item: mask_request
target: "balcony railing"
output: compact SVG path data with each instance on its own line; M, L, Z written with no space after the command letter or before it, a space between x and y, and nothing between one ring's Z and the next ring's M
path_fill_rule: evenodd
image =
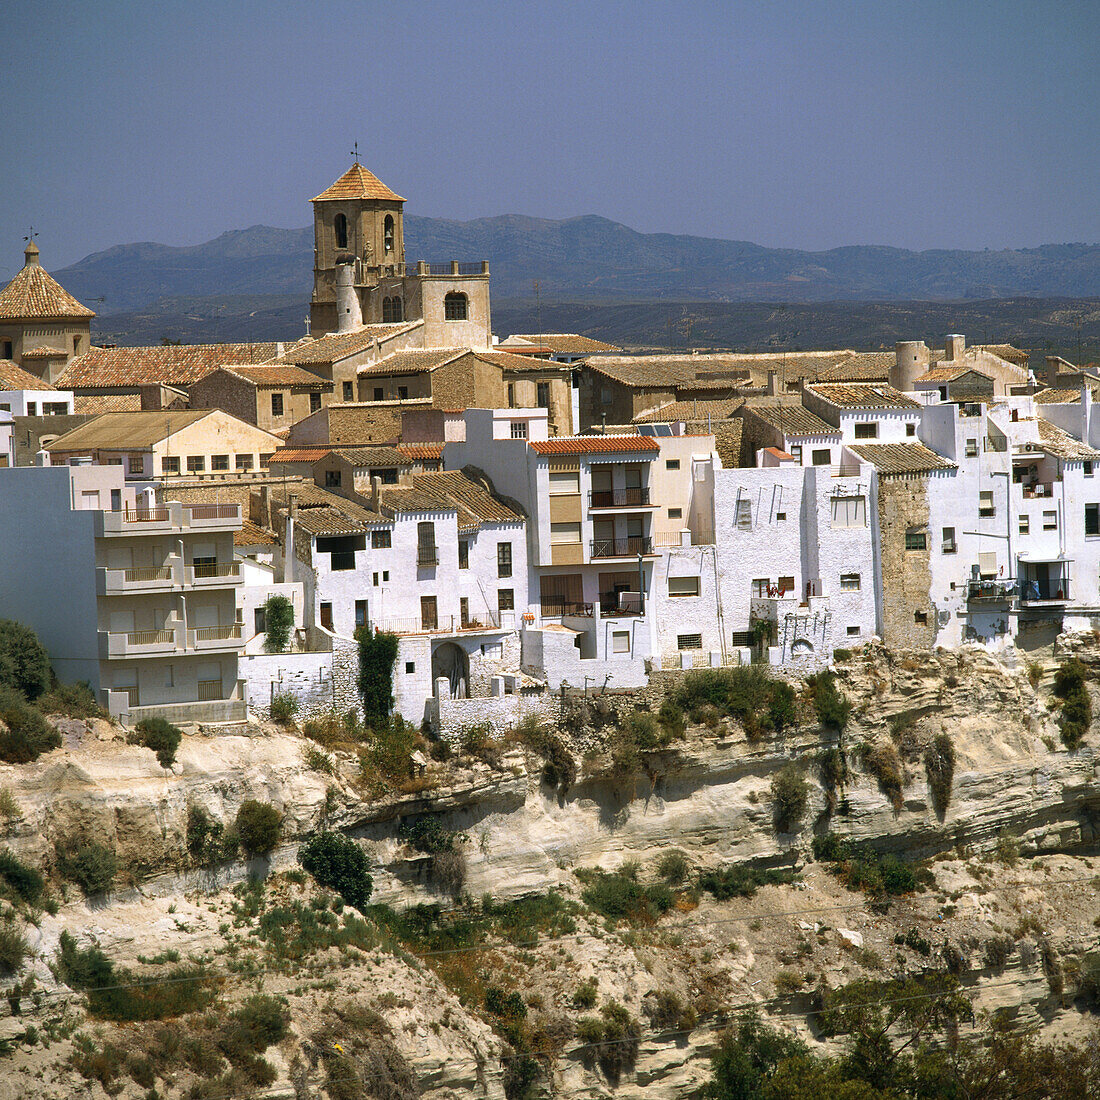
M483 612L465 617L459 616L438 616L433 620L425 620L421 617L414 616L375 620L371 620L369 627L377 632L391 633L401 635L431 633L442 633L449 634L467 631L495 630L500 628L500 613Z
M232 563L216 563L196 564L192 566L194 579L223 578L238 577L240 573L240 565L237 561Z
M422 567L427 566L434 566L439 564L437 548L433 547L421 547L418 549L417 562L418 566Z
M216 641L238 639L243 635L240 623L225 626L205 627L196 627L194 631L195 642L206 641Z
M126 632L126 645L131 646L141 646L158 645L175 642L175 630L167 629Z
M192 520L221 519L233 520L240 517L240 506L236 504L199 503L201 504L187 504L183 506L189 512Z
M1053 484L1037 482L1032 484L1023 483L1023 496L1025 499L1036 498L1049 498L1053 496Z
M971 580L968 584L968 599L972 601L980 600L997 601L1009 601L1016 592L1016 586L1015 581L991 580Z
M164 581L171 581L174 573L169 565L164 567L152 567L130 568L122 570L125 582L130 583Z
M653 543L652 538L645 536L634 536L625 538L594 539L591 543L591 558L611 558L653 554Z
M650 502L650 491L648 487L628 487L610 490L593 490L589 492L589 508L627 507L632 506L648 506Z
M833 468L832 477L857 477L860 473L860 466L857 464L839 464Z
M1068 602L1070 598L1070 587L1068 578L1063 577L1054 579L1034 579L1020 578L1020 603L1026 603L1041 601Z
M600 594L600 612L602 617L619 617L644 614L644 604L640 593L631 591L621 591Z
M149 508L127 508L122 510L123 519L127 523L158 522L166 522L170 519L169 508L162 506L157 506Z
M594 607L592 603L569 601L544 600L541 604L541 613L543 617L573 616L578 617L593 617Z

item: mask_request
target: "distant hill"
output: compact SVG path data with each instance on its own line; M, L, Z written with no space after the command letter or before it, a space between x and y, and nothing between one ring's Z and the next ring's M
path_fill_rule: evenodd
M1046 245L1033 249L974 252L950 250L911 251L883 246L852 246L819 252L767 248L748 242L638 232L602 217L588 216L558 221L508 215L465 222L409 216L404 220L407 260L489 260L494 297L529 297L536 279L543 297L581 301L608 300L821 302L837 300L886 301L1100 296L1100 245ZM103 315L139 309L164 297L291 295L307 301L312 281L312 229L287 230L255 226L228 232L207 243L179 248L148 243L115 246L53 273L79 300L105 299L96 309Z

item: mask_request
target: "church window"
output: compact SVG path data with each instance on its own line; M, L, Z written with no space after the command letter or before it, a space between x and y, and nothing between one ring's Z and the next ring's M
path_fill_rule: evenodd
M447 294L444 299L445 313L445 319L449 321L467 321L467 296L461 293L453 292Z
M399 322L403 320L403 300L398 296L388 297L383 299L382 318L383 322Z
M394 219L391 215L387 215L384 221L384 250L388 253L394 251Z
M348 244L347 219L343 213L338 213L334 219L334 225L336 248L347 248Z

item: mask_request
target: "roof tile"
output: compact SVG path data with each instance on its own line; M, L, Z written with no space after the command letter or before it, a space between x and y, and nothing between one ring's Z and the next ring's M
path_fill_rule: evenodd
M11 360L0 360L0 390L22 390L52 391L57 388L44 379L24 370Z
M327 189L309 201L314 202L353 199L370 199L383 201L400 202L407 201L394 192L360 164L356 162L337 180Z
M58 387L71 389L147 385L151 384L189 385L222 366L261 363L272 358L276 352L276 344L272 342L174 345L147 347L93 348L72 360L58 379Z
M936 470L957 468L955 463L939 455L921 443L907 443L851 445L847 448L873 465L880 474L918 474Z
M31 243L26 252L26 264L12 279L0 293L0 321L66 318L92 319L96 313L80 303L70 294L38 264L38 249Z
M578 455L604 453L659 453L659 446L653 438L639 435L592 435L588 436L560 437L541 441L533 441L529 443L531 449L541 455Z

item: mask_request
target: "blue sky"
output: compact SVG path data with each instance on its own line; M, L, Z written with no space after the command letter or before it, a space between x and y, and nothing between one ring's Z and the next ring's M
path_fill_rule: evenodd
M407 199L409 213L464 219L511 212L553 218L595 213L646 231L690 233L812 249L850 244L982 248L1100 240L1100 145L1093 134L1100 95L1100 3L1064 0L922 2L573 2L443 3L162 0L158 3L9 1L0 8L0 149L0 272L18 267L26 226L35 223L46 266L57 268L111 244L144 240L186 245L256 223L297 228L310 222L308 200L345 170L355 140L368 167Z

